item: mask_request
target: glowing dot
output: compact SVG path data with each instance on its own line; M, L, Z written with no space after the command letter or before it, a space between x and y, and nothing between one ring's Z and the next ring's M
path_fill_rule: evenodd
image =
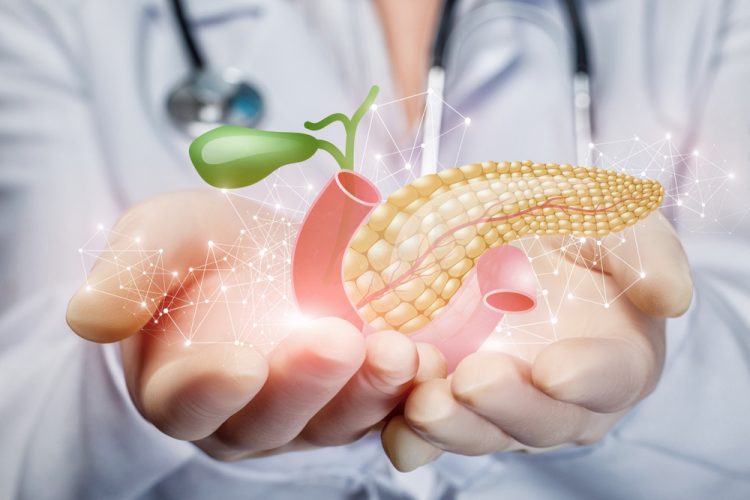
M220 190L222 194L226 194L227 193L227 189L223 188Z
M313 188L314 187L310 184L308 184L307 187L308 190L312 190Z
M554 317L553 316L550 320L550 323L553 324L553 325L558 323L558 318Z
M602 241L601 240L597 240L596 243L597 246L601 246L602 245Z
M588 145L589 149L593 149L594 148L594 144L593 143L589 143Z
M411 164L407 162L404 167L407 170L409 170L413 167L412 166Z
M574 295L572 293L568 293L567 296L568 299L570 300L574 299Z
M189 267L188 270L189 273L191 273L195 270L194 269L193 267Z
M382 159L382 155L380 154L375 154L374 156L377 161L380 161Z
M140 304L142 308L146 308L147 304L145 301L142 301Z
M276 202L275 207L276 209L280 209L281 208L281 204L277 203Z
M177 277L178 275L177 271L173 271L172 274L173 277Z
M239 344L239 340L235 340L234 343L235 346L238 346Z
M188 340L185 340L184 345L187 347L191 346L192 343L190 339L186 339Z
M103 224L99 223L98 225L97 223L97 230L101 231L102 229L103 231Z
M676 203L678 206L682 206L683 205L683 201L679 199L678 199Z
M268 275L268 278L269 282L273 282L274 280L274 276L270 275Z
M89 285L86 285L86 291L91 291L92 289L93 288Z
M161 247L158 251L159 254L163 254L164 251Z
M420 146L421 149L425 149L426 148L426 144L425 143L421 143Z
M83 249L81 248L79 248L78 251L78 253L83 253Z
M700 216L701 218L705 218L705 213L701 213Z
M645 279L646 275L646 273L642 271L640 274L640 278L643 279Z
M130 271L131 270L131 266L127 266L126 269L128 271Z
M586 238L584 237L580 237L579 242L582 244L586 243Z
M634 139L635 141L639 141L640 140L639 136L635 136Z
M694 156L699 156L699 154L700 154L698 150L694 150L693 153Z
M542 291L542 295L545 296L547 296L549 292L548 289L543 289Z
M376 111L378 108L377 104L373 104L370 106L370 110L372 111Z
M604 306L605 309L609 309L610 305L609 303L605 303Z
M560 270L557 269L553 270L553 275L557 276L558 274L559 276L559 271Z
M210 240L208 242L208 246L209 248L213 248L214 246L214 242Z
M135 237L134 240L136 243L140 243L141 242L141 238L139 237Z
M665 137L666 137L667 140L671 139L672 135L671 133L667 133Z
M733 179L735 178L735 174L733 173L729 173L728 177L730 178L728 179Z
M467 126L471 124L471 119L470 117L466 117L464 120L465 125L467 125Z
M224 292L228 291L227 290L227 286L226 285L222 285L221 287L221 291Z
M247 300L245 299L243 299L242 302L243 305L247 305Z
M427 90L427 94L430 95L434 94L433 93L433 89L432 88L428 88Z
M167 314L169 313L169 309L168 308L164 308L162 311L163 314Z

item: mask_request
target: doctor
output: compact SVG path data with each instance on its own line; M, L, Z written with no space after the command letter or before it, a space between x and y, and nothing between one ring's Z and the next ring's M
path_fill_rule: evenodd
M0 371L0 498L502 498L746 498L750 489L750 349L748 299L750 232L747 221L731 229L712 227L700 234L679 234L682 212L671 212L680 240L664 217L655 216L637 230L648 275L609 311L579 305L559 317L562 339L525 360L495 351L471 355L448 380L436 351L388 331L363 341L352 326L330 317L289 336L271 355L221 345L170 347L138 332L143 325L116 300L76 291L81 271L76 250L98 222L115 223L121 232L137 231L156 245L178 249L174 263L188 262L209 235L236 230L220 222L228 208L216 194L201 189L187 157L188 137L172 124L164 103L171 90L190 70L169 3L158 0L67 2L5 0L0 5L0 242ZM597 143L634 135L659 138L668 130L680 151L711 145L736 167L736 190L750 189L749 154L750 9L747 2L678 2L591 0L579 2L590 41ZM440 4L433 0L222 1L186 3L189 23L214 68L237 67L263 91L266 129L295 130L304 118L352 108L373 82L384 84L383 101L422 92ZM576 161L569 30L561 1L460 1L446 55L446 99L473 120L458 162L519 157L560 163ZM399 140L406 143L423 104L413 100L388 119ZM334 170L332 163L315 156L305 171L318 186ZM615 262L635 251L626 245L613 258L607 286L623 287ZM386 453L398 469L422 471L403 476L391 469L374 429L381 428ZM439 164L452 167L456 145L445 144ZM723 209L742 215L748 208L727 196ZM407 180L403 171L394 171L384 193ZM403 415L386 420L405 397ZM102 261L91 272L108 273Z

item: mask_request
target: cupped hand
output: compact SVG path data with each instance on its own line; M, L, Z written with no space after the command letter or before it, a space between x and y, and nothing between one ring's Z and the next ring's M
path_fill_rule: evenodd
M142 257L128 250L135 235L155 248L164 248L162 268L183 270L206 259L206 241L230 241L241 231L261 231L249 221L242 222L237 215L254 213L259 207L241 198L230 203L224 194L200 191L164 195L135 206L118 222L108 258L100 258L92 270L87 284L72 297L66 317L71 328L83 338L99 343L121 341L123 369L130 395L141 414L163 432L178 439L192 441L210 455L227 461L313 446L336 445L354 441L379 424L390 413L410 387L422 360L423 369L441 364L436 350L416 345L398 332L382 332L364 339L354 326L337 318L323 318L271 334L284 339L269 353L225 340L233 316L223 307L206 307L198 319L208 336L187 346L183 335L197 319L189 314L176 315L171 322L156 323L165 301L193 304L214 281L221 279L218 272L204 270L190 285L176 284L164 293L164 300L142 301L128 296L128 290L147 290L154 277L130 271ZM134 280L124 293L120 285L126 268L126 278ZM283 235L265 234L260 240ZM251 253L260 249L244 249Z
M602 438L620 417L655 388L661 373L665 352L665 318L683 315L692 299L692 283L686 257L670 224L658 212L636 226L625 240L622 234L606 237L599 248L593 240L560 251L562 239L542 239L530 252L542 288L547 290L550 303L564 305L553 308L554 320L546 308L507 318L509 323L523 326L531 341L521 345L501 341L465 358L450 376L421 382L408 396L403 415L392 418L382 432L383 445L393 464L402 471L412 470L437 458L444 451L467 455L591 443ZM608 304L566 297L574 284L576 296L597 296L620 297ZM553 342L532 341L550 338L551 322L555 322Z

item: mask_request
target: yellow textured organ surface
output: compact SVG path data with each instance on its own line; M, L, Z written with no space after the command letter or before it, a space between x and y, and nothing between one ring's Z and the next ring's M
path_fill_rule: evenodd
M664 189L658 182L598 168L526 162L488 162L449 169L422 177L396 191L371 214L367 222L355 234L344 257L343 272L347 293L364 318L377 329L393 329L406 333L414 332L431 321L451 299L485 250L530 235L569 235L579 237L601 237L629 226L644 218L661 204Z

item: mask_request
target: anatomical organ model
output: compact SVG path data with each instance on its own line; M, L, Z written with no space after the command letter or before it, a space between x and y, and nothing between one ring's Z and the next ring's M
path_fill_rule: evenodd
M447 169L435 174L426 175L397 190L382 203L379 191L368 179L353 170L354 135L359 122L378 94L375 86L352 118L336 113L316 123L305 123L306 128L316 131L336 121L343 123L348 138L345 151L307 134L262 131L235 127L219 127L196 139L190 147L190 156L201 177L218 188L235 188L253 184L285 164L304 161L321 148L331 154L342 168L328 182L311 206L301 226L293 254L292 277L294 293L301 312L310 317L337 316L352 322L366 334L385 329L396 330L442 349L451 370L465 356L479 348L505 314L528 311L536 306L536 280L527 256L510 242L527 236L564 235L598 238L632 225L660 207L664 188L657 182L593 167L521 162L486 162Z

